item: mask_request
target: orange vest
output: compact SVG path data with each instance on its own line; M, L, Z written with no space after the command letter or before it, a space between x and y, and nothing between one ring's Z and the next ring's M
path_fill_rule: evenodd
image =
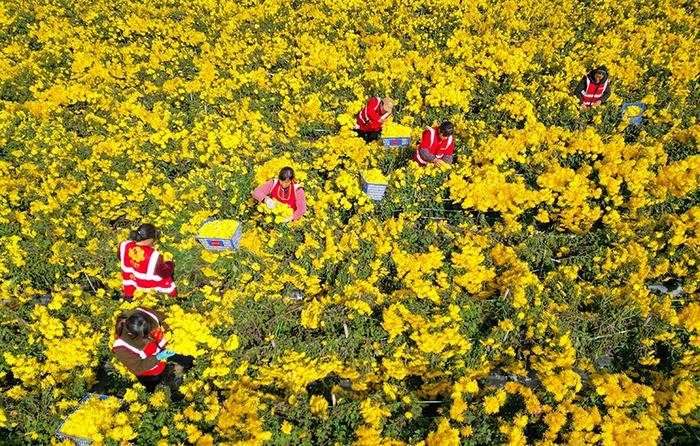
M155 269L161 254L156 250L147 246L140 246L132 241L125 241L120 244L120 253L122 276L126 296L132 296L135 289L152 289L159 292L170 293L175 290L176 286L171 278L164 278L159 276L155 273Z

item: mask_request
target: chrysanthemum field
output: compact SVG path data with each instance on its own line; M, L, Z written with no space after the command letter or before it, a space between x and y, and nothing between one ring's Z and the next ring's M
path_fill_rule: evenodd
M100 431L94 444L299 445L691 445L700 443L700 197L699 7L696 1L455 1L427 0L345 1L7 0L0 9L0 444L59 444L54 431L88 391L124 399L122 412L93 414L90 424ZM184 401L174 402L165 387L149 395L110 352L115 316L139 304L162 310L169 316L173 349L196 357L196 366L184 377ZM117 245L142 222L155 223L163 233L157 248L174 256L179 297L143 294L133 304L122 300ZM287 225L269 222L250 192L289 164L304 185L309 210L302 220ZM373 95L395 99L394 121L412 129L412 148L386 150L379 144L367 145L351 131L356 114ZM410 159L422 130L447 118L455 124L456 158L452 168L419 167ZM203 250L193 236L207 218L239 219L244 233L240 249L220 254ZM613 96L603 107L582 111L571 91L585 73L602 64L609 69ZM385 199L375 202L360 190L359 171L378 167L390 179ZM641 127L621 118L621 104L641 101L647 106Z

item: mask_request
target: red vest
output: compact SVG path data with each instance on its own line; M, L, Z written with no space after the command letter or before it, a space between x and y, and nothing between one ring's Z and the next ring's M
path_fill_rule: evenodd
M439 134L439 127L432 128L425 130L420 144L413 157L414 161L418 162L422 166L428 165L428 162L422 159L420 155L420 148L426 148L432 154L439 158L453 153L453 135L440 141ZM426 132L430 133L426 139Z
M608 80L607 80L601 84L596 85L595 83L591 82L587 75L586 78L586 90L582 94L583 105L589 106L600 99L603 95L608 84Z
M136 289L152 289L159 292L170 293L174 291L176 286L171 278L164 278L159 276L155 273L155 269L161 254L156 250L147 246L140 246L132 241L125 241L120 244L120 252L122 275L124 290L126 296L131 297Z
M383 123L379 121L379 119L388 117L389 113L382 115L381 98L376 97L371 99L368 103L360 112L357 116L355 129L365 132L376 132L380 131Z
M142 308L137 308L136 310L144 313L154 319L158 327L150 332L150 336L157 342L148 342L146 346L141 350L124 341L118 337L116 337L112 347L113 352L117 349L126 349L137 355L142 359L156 355L163 350L167 342L164 338L158 318L152 313ZM136 376L148 376L159 375L165 368L166 363L163 361L159 361L158 364L151 369Z
M297 190L302 188L302 186L293 180L290 186L285 193L278 179L273 179L273 186L271 190L270 195L272 198L279 202L287 205L295 211L296 211L297 207L296 202L296 194Z

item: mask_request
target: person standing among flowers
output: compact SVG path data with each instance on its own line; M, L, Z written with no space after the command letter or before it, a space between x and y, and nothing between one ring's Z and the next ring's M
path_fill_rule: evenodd
M378 140L381 134L381 127L393 112L393 100L388 97L382 99L378 97L373 97L368 103L358 114L356 120L356 124L354 128L355 132L368 143Z
M164 314L158 311L141 307L121 313L117 318L115 329L115 337L112 347L112 351L122 364L137 377L138 381L145 386L147 391L152 392L158 384L178 375L192 367L194 358L177 354L173 351L166 349L167 341L164 337L162 327L167 328Z
M306 212L306 201L303 186L294 180L294 170L290 167L283 167L279 173L278 178L274 178L259 186L252 192L254 199L259 202L264 202L269 209L273 209L279 203L289 206L293 211L293 215L285 220L286 222L299 220Z
M605 104L611 93L609 84L608 73L606 67L602 66L590 72L581 79L574 92L581 102L581 108L586 109L589 107L596 107Z
M137 289L152 290L168 294L172 297L178 296L176 286L173 280L174 264L172 260L164 261L162 254L154 248L154 244L157 239L158 232L155 226L151 224L143 224L136 230L131 232L128 240L120 243L117 256L121 263L122 278L125 297L131 299Z
M430 163L439 166L453 163L454 147L453 132L454 134L454 126L449 120L444 120L439 126L429 128L424 131L418 148L414 154L413 158L419 165L424 166Z

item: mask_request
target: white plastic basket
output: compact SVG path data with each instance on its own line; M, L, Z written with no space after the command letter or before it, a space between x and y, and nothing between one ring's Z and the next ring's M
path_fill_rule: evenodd
M240 240L242 236L242 230L240 222L239 222L238 226L234 233L230 238L211 238L196 236L197 241L207 250L216 251L231 250L238 249L240 244ZM206 224L215 220L211 219L207 219L200 227L198 231Z
M381 201L384 197L387 188L387 184L379 183L371 183L366 181L361 174L361 186L363 191L372 199L376 201Z
M56 436L61 440L69 439L79 446L86 446L92 444L93 440L88 438L84 438L66 434L60 431L61 430L70 417L72 415L86 402L93 396L97 396L101 400L107 399L109 395L89 393L80 400L78 405L73 409L69 415L65 417L57 428L55 432ZM124 400L119 399L120 403Z

